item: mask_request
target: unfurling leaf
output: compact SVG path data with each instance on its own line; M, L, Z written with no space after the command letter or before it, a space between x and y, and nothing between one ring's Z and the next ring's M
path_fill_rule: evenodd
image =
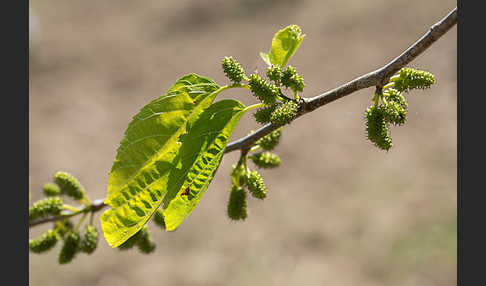
M272 41L272 45L269 53L268 54L268 58L271 64L282 67L283 68L291 57L299 47L305 36L302 32L300 27L296 25L289 25L275 34Z

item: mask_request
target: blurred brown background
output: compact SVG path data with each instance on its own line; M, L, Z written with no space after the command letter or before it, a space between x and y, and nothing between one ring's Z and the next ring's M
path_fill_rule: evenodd
M226 216L226 203L229 194L231 165L239 158L237 151L226 155L218 172L198 207L176 232L166 234L150 224L157 249L153 255L143 255L135 249L125 252L110 248L102 237L99 242L99 249L90 256L79 254L71 264L60 266L57 262L59 247L45 255L30 255L29 272L31 285L98 285L102 286L155 285L456 285L456 27L414 61L412 66L428 70L436 74L437 84L428 90L409 94L409 120L405 126L392 128L393 147L389 153L377 149L365 137L363 114L374 92L372 88L363 90L298 119L285 129L281 144L276 149L284 162L279 169L262 171L270 193L264 202L249 198L249 218L243 223L233 223ZM220 67L222 56L232 55L250 72L265 67L257 53L269 50L272 35L287 24L299 24L307 35L300 48L290 62L305 77L305 97L314 96L381 66L399 54L456 5L453 0L407 1L372 0L324 1L265 1L249 0L227 1L153 1L77 1L39 0L30 2L33 15L30 56L30 179L33 201L41 198L41 187L58 169L70 172L79 178L92 198L104 198L108 173L127 124L140 108L164 92L180 76L192 72L207 76L222 84L228 83ZM259 126L246 115L235 131L234 140ZM256 101L243 91L230 91L221 97L236 97L248 105ZM38 236L48 225L31 229L30 237Z

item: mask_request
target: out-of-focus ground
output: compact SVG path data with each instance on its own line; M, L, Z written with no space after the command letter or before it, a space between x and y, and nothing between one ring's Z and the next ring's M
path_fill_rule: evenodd
M226 203L229 195L231 166L238 158L237 151L226 155L217 174L199 205L175 233L163 233L151 222L150 227L158 246L155 254L143 255L135 249L125 252L110 248L102 237L98 249L91 257L81 253L71 264L61 266L56 262L60 245L46 255L30 254L29 277L30 285L90 285L94 286L157 285L367 285L456 285L456 31L455 27L411 64L435 73L437 84L428 90L409 93L409 122L403 127L392 127L393 147L389 153L376 149L365 137L363 114L374 92L372 88L363 90L298 119L285 129L281 143L276 150L284 161L279 169L262 171L270 193L264 202L249 198L249 218L243 223L233 223L226 216ZM228 1L154 1L76 1L40 0L30 2L37 23L30 51L30 179L33 200L41 199L41 187L58 170L68 171L79 178L92 198L103 198L106 191L107 175L126 126L141 107L164 92L181 75L192 72L210 77L222 84L227 82L220 68L221 57L231 55L238 59L247 71L265 70L258 52L268 51L273 33L289 24L299 24L307 35L300 48L290 62L306 79L305 97L314 96L381 66L399 54L456 5L453 0L367 1L262 1L250 0ZM243 118L233 135L234 140L259 126L248 115ZM222 97L235 97L248 104L256 101L243 91L231 91ZM31 229L30 237L36 237L49 226Z

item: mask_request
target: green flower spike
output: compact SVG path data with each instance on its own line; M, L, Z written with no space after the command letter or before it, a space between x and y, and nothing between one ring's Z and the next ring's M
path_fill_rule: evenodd
M302 76L298 75L294 67L289 65L283 73L281 81L283 86L284 86L288 88L290 87L294 92L298 91L302 92L305 86Z
M283 127L280 127L280 128L261 138L255 143L265 150L273 150L276 145L278 144L282 133Z
M365 113L366 120L366 127L367 135L368 139L381 149L388 151L392 146L392 141L389 134L389 123L385 119L385 112L382 106L377 107L373 105L367 109Z
M239 165L233 165L232 168L232 173L231 173L233 180L233 184L237 186L244 186L246 183L246 168L241 164Z
M278 106L278 104L276 103L271 105L270 105L260 108L253 114L255 118L256 122L260 123L261 124L265 124L271 121L270 120L270 119L273 112Z
M61 194L61 190L59 186L57 184L53 183L47 183L43 185L43 191L45 195L49 197L53 196L57 196Z
M384 105L385 115L385 120L395 125L403 125L406 121L407 111L408 105L402 93L395 89L390 88L384 92L384 96L386 100L386 104Z
M83 237L80 244L80 250L85 253L90 254L97 248L98 237L98 233L96 229L93 225L86 225L84 231Z
M35 239L29 240L29 249L34 253L41 253L46 251L54 247L59 239L59 237L55 230L48 230L48 231L41 235L39 238Z
M69 196L73 198L73 199L80 200L85 196L83 187L80 183L75 177L68 173L59 171L55 174L54 178L55 182L59 185L63 193L65 193Z
M141 230L136 244L138 248L141 252L146 254L150 253L154 251L156 247L156 245L152 239L151 238L150 233L147 226L144 226Z
M65 264L71 262L74 257L79 250L80 239L80 235L79 232L72 232L68 233L64 241L63 247L62 248L59 254L59 256L58 260L60 264Z
M139 237L140 239L141 230L140 230L119 246L118 247L119 250L126 250L130 249L134 246L135 246L138 241Z
M260 152L262 153L257 153L250 156L250 158L256 166L260 167L261 168L274 168L279 166L281 162L281 161L280 157L276 154L269 152Z
M232 57L224 57L222 61L222 64L223 70L226 75L233 83L238 84L241 82L241 81L245 76L244 70L240 64Z
M252 92L259 100L267 104L271 104L275 103L277 97L280 93L280 89L276 86L267 82L257 74L251 74L249 77L249 85Z
M66 235L67 234L73 230L74 226L70 220L67 220L63 221L57 221L55 225L56 225L56 230L60 237L64 239Z
M232 185L227 210L228 217L233 220L246 220L248 213L246 201L246 193L244 189L235 185Z
M291 100L290 100L283 103L277 108L274 111L271 115L270 121L275 124L282 125L284 125L289 123L297 116L298 108L299 110L299 105L293 101Z
M279 87L282 76L282 70L280 67L272 65L273 66L268 67L267 70L267 77L274 82L277 87L278 85Z
M49 215L56 215L60 214L63 208L63 203L60 197L51 197L44 199L40 200L33 204L33 206L29 208L29 219L30 221L34 220L38 218L45 217Z
M434 75L428 72L420 70L416 70L411 68L405 67L400 70L397 74L390 79L391 82L394 82L394 88L399 91L408 91L412 89L422 89L429 88L435 81Z
M252 196L258 199L262 199L266 198L266 187L264 183L263 179L260 174L256 171L254 170L249 173L247 177L247 183L248 189Z

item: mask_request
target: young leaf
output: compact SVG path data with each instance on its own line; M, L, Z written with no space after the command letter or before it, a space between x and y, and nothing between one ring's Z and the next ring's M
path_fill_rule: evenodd
M210 106L216 96L222 89L211 79L194 74L189 74L177 80L166 94L154 100L144 107L133 119L130 123L121 142L108 179L108 193L105 203L112 207L101 215L100 220L105 239L113 247L117 247L141 229L161 203L171 186L167 184L173 176L174 171L180 170L182 160L180 151L181 145L185 142L184 137L198 120L203 112Z
M271 64L282 67L283 68L292 55L293 55L300 45L304 38L305 34L303 34L299 26L295 25L290 25L276 33L272 41L271 51L268 54L268 58Z
M194 158L183 164L181 169L181 173L178 169L175 173L176 177L173 184L169 184L170 189L165 200L164 211L164 217L167 231L175 230L197 205L213 177L221 161L225 147L235 127L244 113L245 106L238 101L232 100L222 100L210 106L206 112L204 112L200 119L201 122L191 130L187 136L187 143L182 146L180 152L183 158L189 157ZM175 194L173 190L179 191ZM178 189L174 188L176 185Z
M270 62L269 55L267 53L261 52L260 51L260 56L263 60L268 66L272 66L272 63Z

